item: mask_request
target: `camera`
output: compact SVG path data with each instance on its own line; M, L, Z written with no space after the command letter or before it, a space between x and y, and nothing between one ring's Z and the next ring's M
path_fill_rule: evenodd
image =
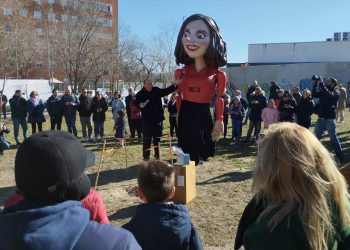
M0 131L4 131L8 129L7 128L4 124L0 124Z
M316 82L320 80L321 82L322 80L322 76L319 76L313 75L311 79L312 79L312 81Z

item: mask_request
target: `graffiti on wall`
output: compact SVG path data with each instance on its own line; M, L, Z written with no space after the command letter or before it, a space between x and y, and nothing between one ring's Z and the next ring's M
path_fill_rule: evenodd
M282 79L282 80L277 82L280 88L284 90L290 90L294 87L293 86L297 85L299 86L301 91L305 90L306 89L312 89L312 85L313 83L311 79L301 79L298 84L298 82L291 81L286 79ZM245 93L247 92L250 85L251 84L245 83L240 86L239 86L236 84L230 84L231 88L234 89L240 89ZM270 87L269 83L265 82L259 84L264 92L267 93L269 93L269 89Z

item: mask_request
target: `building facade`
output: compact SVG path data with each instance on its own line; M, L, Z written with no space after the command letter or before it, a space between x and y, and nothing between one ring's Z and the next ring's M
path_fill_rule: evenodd
M81 0L77 1L69 0L0 0L0 17L3 30L6 33L12 32L16 28L21 27L20 35L14 36L7 41L3 39L2 43L10 43L0 45L4 48L10 44L15 44L16 41L25 40L31 41L25 47L35 47L34 54L29 57L28 62L23 63L23 61L28 54L22 51L24 55L16 52L15 57L18 53L18 63L14 62L9 63L7 78L47 79L51 79L55 78L61 81L67 81L67 74L65 70L68 63L62 63L60 50L54 47L58 45L49 40L54 40L56 30L65 25L73 25L79 22L85 22L86 26L92 24L97 27L93 29L92 37L104 40L116 40L118 33L118 0ZM84 7L85 13L82 13L82 7L83 1L91 5L91 9ZM2 57L6 56L6 52L2 51ZM31 49L27 48L27 52ZM72 30L71 32L78 32Z
M229 63L225 70L229 79L229 86L233 89L238 88L245 92L247 91L249 85L256 79L264 91L268 94L270 81L275 81L284 89L290 89L297 84L301 89L312 88L312 83L311 79L312 75L319 75L325 78L332 77L336 77L341 84L348 85L350 81L350 41L330 41L294 43L251 44L248 48L248 63Z

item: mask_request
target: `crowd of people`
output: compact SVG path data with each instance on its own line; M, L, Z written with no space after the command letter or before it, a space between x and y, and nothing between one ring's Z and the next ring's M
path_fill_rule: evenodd
M263 122L264 129L268 129L271 125L280 122L293 122L305 128L309 129L311 125L311 117L314 113L318 115L318 119L315 126L315 136L320 139L325 131L327 131L339 162L344 163L344 155L338 138L336 134L336 122L344 123L344 112L347 102L347 94L346 89L333 78L329 78L325 84L322 79L316 79L311 90L307 89L301 92L299 86L295 86L290 90L284 90L280 88L276 82L271 82L270 87L269 95L268 99L256 80L249 87L246 94L246 99L242 98L240 89L235 91L235 96L232 98L226 94L225 101L224 118L224 137L227 137L228 118L230 115L232 122L232 139L238 144L241 142L250 143L253 131L255 142L259 141L259 136L261 132L261 127ZM247 134L245 140L241 141L242 133L242 126L248 123L249 119L249 124Z
M149 161L153 139L154 158L159 159L158 144L163 133L164 107L169 111L170 137L177 137L177 121L176 84L164 89L154 87L151 79L145 79L143 88L136 94L132 88L128 88L128 94L124 99L119 91L115 92L109 104L98 90L93 98L86 89L82 89L79 97L73 94L70 86L66 87L64 95L60 97L56 88L52 92L52 96L47 100L45 106L36 91L31 91L29 101L21 96L21 91L17 90L9 102L11 109L11 116L16 144L20 145L19 130L21 126L24 139L28 137L28 122L32 126L32 134L42 131L42 124L46 121L44 113L46 107L50 118L51 130L61 130L62 121L64 117L69 132L77 137L76 116L79 115L82 131L82 142L95 142L104 140L104 126L108 106L112 106L112 115L114 122L115 136L121 146L123 146L127 123L130 129L130 138L138 137L139 141L143 141L143 159ZM269 97L267 98L256 80L247 89L246 98L242 97L241 91L237 89L232 97L227 93L222 97L225 106L223 115L224 137L227 138L229 117L232 121L232 140L237 144L242 143L250 143L252 136L257 143L263 126L267 130L272 124L280 122L294 122L306 128L310 128L312 114L317 114L319 118L316 123L315 134L317 138L321 138L324 131L328 132L335 152L340 162L344 162L344 155L336 133L336 122L344 122L344 113L347 103L347 90L333 78L329 78L325 84L321 78L315 81L312 90L306 89L301 92L299 86L295 86L290 90L282 90L275 81L270 83ZM4 139L5 132L10 133L5 128L0 136L2 143L1 152L9 147L9 142ZM246 137L242 141L242 127L249 123ZM6 105L7 99L4 95L2 105ZM171 94L169 102L166 98Z

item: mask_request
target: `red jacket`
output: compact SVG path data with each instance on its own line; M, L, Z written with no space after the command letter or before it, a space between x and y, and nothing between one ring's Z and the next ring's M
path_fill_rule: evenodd
M135 120L142 119L142 115L141 110L138 106L136 106L134 101L133 98L130 102L130 119Z
M104 224L108 224L110 223L106 212L105 206L100 195L94 190L90 189L88 196L84 198L81 202L84 208L85 208L90 211L90 219L91 221L95 221ZM7 208L12 206L19 202L19 201L24 200L24 197L20 194L16 192L15 193L9 196L5 202L4 208Z

